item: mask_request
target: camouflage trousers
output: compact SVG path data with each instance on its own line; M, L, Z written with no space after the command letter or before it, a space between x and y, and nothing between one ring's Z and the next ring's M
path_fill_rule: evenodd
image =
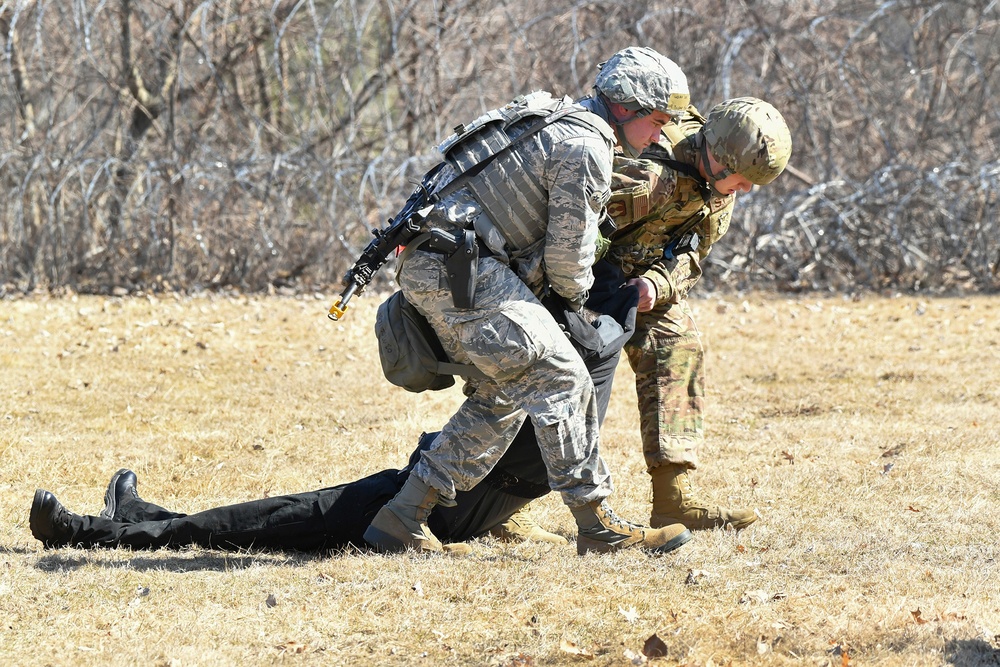
M441 492L446 504L458 490L469 490L487 475L507 449L526 418L531 418L551 486L571 508L607 497L612 491L610 472L598 452L598 409L593 384L584 362L548 311L508 267L492 258L480 258L474 309L455 309L442 256L419 251L406 258L397 278L405 296L430 322L453 362L473 364L489 378L465 383L466 400L413 468L412 474Z
M650 470L664 463L682 464L694 469L698 464L697 450L704 438L703 412L705 391L704 348L687 300L682 298L677 303L658 306L651 311L639 314L636 332L624 349L635 374L641 436L646 464Z

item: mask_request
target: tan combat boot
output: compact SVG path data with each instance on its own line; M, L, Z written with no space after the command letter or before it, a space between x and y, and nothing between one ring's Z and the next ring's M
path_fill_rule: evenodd
M717 527L741 529L756 521L757 517L753 511L745 509L730 509L718 506L712 507L700 499L695 498L687 466L675 464L664 464L650 471L653 493L653 504L650 522L651 526L656 527L680 522L691 530L713 529Z
M524 506L516 512L506 521L490 531L491 535L503 541L527 541L544 542L559 545L566 545L569 541L564 537L547 531L537 524L531 513L530 504Z
M681 546L693 537L684 525L678 524L657 528L643 527L624 520L617 516L607 503L599 500L583 506L571 509L578 526L577 549L579 556L591 551L604 553L634 547L657 553L667 553Z
M380 509L363 535L365 540L381 552L400 552L410 548L420 551L443 552L443 546L430 530L427 524L428 516L439 500L440 492L411 474L395 497Z

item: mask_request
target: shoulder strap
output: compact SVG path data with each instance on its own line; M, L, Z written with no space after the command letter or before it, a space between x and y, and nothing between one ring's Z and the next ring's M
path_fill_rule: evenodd
M508 145L487 157L473 167L458 176L431 196L430 203L435 203L445 198L465 185L469 179L477 175L488 165L500 156L508 153L516 146L554 122L582 111L572 105L567 105L537 120Z

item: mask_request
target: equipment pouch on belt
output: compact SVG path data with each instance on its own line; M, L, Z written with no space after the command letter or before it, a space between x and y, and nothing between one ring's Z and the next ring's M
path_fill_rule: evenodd
M435 228L416 236L399 257L397 265L401 266L411 251L420 249L445 256L445 267L451 288L453 304L459 308L470 309L474 307L476 282L478 274L479 244L474 230L457 230L454 234L442 229Z
M473 366L451 363L432 327L416 308L406 300L402 292L397 291L379 306L376 317L375 330L378 342L380 359L384 375L391 383L416 393L428 390L440 390L453 386L455 382L453 375L480 378L485 378L484 374Z

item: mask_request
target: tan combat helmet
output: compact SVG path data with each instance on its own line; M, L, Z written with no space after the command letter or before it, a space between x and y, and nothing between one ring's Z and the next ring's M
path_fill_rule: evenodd
M784 169L792 153L792 142L790 132L781 114L770 104L755 97L739 97L722 102L710 111L702 131L705 138L704 144L718 162L725 166L727 173L711 174L711 181L720 180L731 174L739 174L758 185L770 184Z

